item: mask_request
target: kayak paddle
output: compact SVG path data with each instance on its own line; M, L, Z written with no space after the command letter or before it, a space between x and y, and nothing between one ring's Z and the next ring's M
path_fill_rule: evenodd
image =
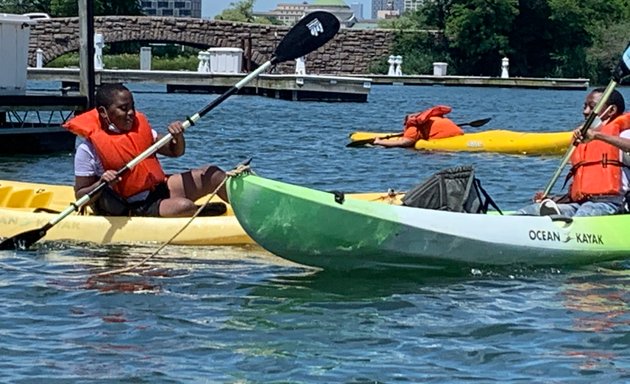
M365 139L353 141L347 144L346 147L352 148L356 147L360 147L369 144L373 144L375 138L368 138L370 139ZM471 122L456 124L461 127L465 126L478 127L482 126L488 123L492 118L487 118L483 119L477 120ZM402 137L404 133L396 133L378 137L380 139L387 139L397 137Z
M616 86L622 81L622 79L630 75L630 42L625 49L621 59L613 72L613 75L608 85L594 109L590 113L580 131L581 135L585 135L589 128L593 126L593 122L597 121L596 128L601 122L599 116ZM562 171L568 162L574 150L579 143L574 141L565 154L558 168L547 185L542 195L542 198L547 197L551 191Z
M271 66L303 56L321 47L335 36L340 26L339 20L333 14L323 11L315 11L305 16L295 25L291 28L278 45L271 59L263 64L241 80L217 98L212 101L191 117L187 117L183 124L184 129L188 128L230 96L238 91ZM21 249L27 249L34 243L46 235L47 231L75 211L86 205L90 200L104 189L108 183L102 181L96 188L76 201L42 227L37 229L27 231L6 239L0 243L0 250ZM153 154L172 139L170 132L117 171L117 176L121 176L145 159Z

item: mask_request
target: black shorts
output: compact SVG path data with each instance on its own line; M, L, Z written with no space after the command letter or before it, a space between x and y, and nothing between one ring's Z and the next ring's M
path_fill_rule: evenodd
M157 185L149 194L146 199L136 202L130 203L121 197L109 187L105 188L101 194L91 205L92 209L97 215L110 216L142 216L159 217L159 206L161 201L170 197L170 193L167 185L165 182Z

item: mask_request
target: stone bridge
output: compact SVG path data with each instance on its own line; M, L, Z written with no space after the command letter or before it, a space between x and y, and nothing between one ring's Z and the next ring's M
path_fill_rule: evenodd
M243 48L244 52L243 61L251 60L252 68L269 60L278 43L290 28L285 26L264 25L186 18L131 16L106 16L94 18L95 31L103 34L105 43L129 42L174 43L206 49L213 47ZM390 55L395 31L389 30L364 30L342 29L336 37L322 48L308 55L306 62L307 73L336 75L349 74L367 74L372 64L382 60ZM79 50L79 18L54 18L46 20L39 20L31 28L29 47L29 66L35 66L36 56L36 49L41 48L43 52L44 64L66 53ZM279 65L278 73L290 73L294 71L293 64Z

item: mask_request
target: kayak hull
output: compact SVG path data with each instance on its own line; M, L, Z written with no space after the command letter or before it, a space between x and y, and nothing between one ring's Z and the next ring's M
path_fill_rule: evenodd
M152 243L164 243L190 222L190 218L121 217L71 214L49 230L43 240L53 241L68 240L101 244ZM6 238L41 227L56 217L57 213L42 212L42 210L62 211L75 201L73 188L69 186L28 183L4 180L0 180L0 238ZM193 220L184 231L172 240L170 244L187 245L237 245L252 244L253 240L244 232L229 206L228 212L220 216L198 217ZM204 203L207 198L203 198L197 203Z
M275 254L291 261L320 268L345 270L356 269L409 268L438 268L450 265L501 265L524 264L534 266L560 266L585 264L625 258L630 254L630 240L620 229L630 226L630 215L567 219L559 218L489 214L471 214L429 210L361 200L349 197L339 204L333 194L279 182L250 175L245 175L230 179L228 189L235 214L245 231L262 247Z
M543 133L523 132L504 130L490 130L476 133L467 133L463 135L448 138L431 140L420 140L416 142L415 149L419 150L436 151L481 152L493 152L510 154L533 155L557 155L565 153L571 142L572 132L547 132ZM350 135L350 141L362 140L391 135L393 133L359 132L355 132Z

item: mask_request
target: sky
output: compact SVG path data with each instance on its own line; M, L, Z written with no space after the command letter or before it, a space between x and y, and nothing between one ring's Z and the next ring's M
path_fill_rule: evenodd
M218 14L224 9L229 7L231 3L239 1L237 0L202 0L202 17L213 17ZM275 8L278 3L300 3L305 0L255 0L254 7L254 11L269 11ZM351 3L356 2L363 3L363 10L365 16L369 14L368 8L370 4L370 0L346 0L346 4L350 5Z

